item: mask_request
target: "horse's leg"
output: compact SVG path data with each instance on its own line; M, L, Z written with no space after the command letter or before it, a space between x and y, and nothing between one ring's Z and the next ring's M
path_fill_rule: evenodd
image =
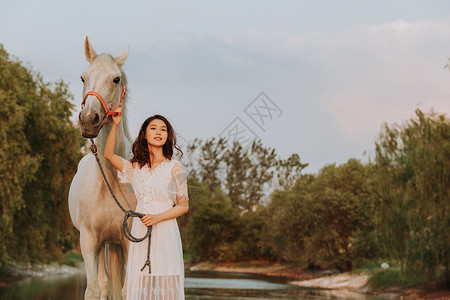
M125 255L126 257L124 261L126 266L126 264L128 260L128 254L129 246L130 242L126 239L123 239L121 244ZM127 277L126 268L124 265L124 270L125 274L123 287L122 290L122 299L124 300L126 299L127 291Z
M80 245L85 265L87 281L87 285L85 293L85 300L95 299L99 299L100 295L99 285L97 280L98 266L98 254L100 246L97 240L93 235L93 234L84 228L81 228L80 235Z
M101 300L106 300L108 295L108 287L109 283L108 278L106 271L105 258L105 244L103 244L99 253L99 259L98 276L98 280L101 293Z

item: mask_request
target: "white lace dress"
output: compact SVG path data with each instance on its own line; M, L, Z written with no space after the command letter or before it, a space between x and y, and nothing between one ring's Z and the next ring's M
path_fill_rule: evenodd
M151 274L147 265L142 272L141 269L147 260L148 240L138 243L130 242L127 264L127 300L149 299L164 300L169 299L173 300L184 299L184 268L181 238L176 218L152 225L150 257L151 265ZM166 160L151 171L145 166L141 168L136 164L132 165L129 161L124 160L124 171L118 171L118 175L121 182L131 184L138 200L136 212L155 214L169 210L175 205L186 205L188 197L186 178L182 164L174 159ZM140 238L146 234L148 228L137 218L133 218L132 235Z

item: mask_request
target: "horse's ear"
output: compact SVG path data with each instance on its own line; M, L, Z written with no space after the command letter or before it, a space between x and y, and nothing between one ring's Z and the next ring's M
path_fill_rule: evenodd
M86 35L85 44L85 55L88 62L92 62L92 61L97 55L97 54L90 43L88 38Z
M116 55L115 60L116 64L120 67L124 64L129 54L130 45L124 51L117 56Z

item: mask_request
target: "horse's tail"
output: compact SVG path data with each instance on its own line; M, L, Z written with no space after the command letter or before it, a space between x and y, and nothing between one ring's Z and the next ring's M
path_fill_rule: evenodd
M109 284L109 289L108 293L109 295L108 299L115 300L119 300L123 298L121 294L124 281L124 274L125 270L124 267L125 263L125 259L124 252L120 244L106 244L106 256L105 260L107 263L107 273Z

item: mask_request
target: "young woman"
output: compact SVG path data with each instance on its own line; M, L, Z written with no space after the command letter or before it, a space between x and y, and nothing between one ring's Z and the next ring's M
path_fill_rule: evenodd
M119 180L124 183L131 183L138 201L135 211L147 214L140 219L134 218L132 226L132 235L138 237L144 236L147 231L147 226L152 226L150 257L151 265L149 270L148 266L141 270L147 260L148 245L146 240L140 243L130 243L127 265L127 299L184 299L184 266L181 239L176 218L187 213L189 209L186 176L182 165L179 161L172 158L174 148L182 152L176 144L176 139L174 131L168 120L162 116L156 115L148 118L142 125L137 138L133 145L133 158L128 161L114 154L114 150L117 128L121 121L122 109L117 108L118 115L113 118L113 125L106 146L104 156L118 171Z

